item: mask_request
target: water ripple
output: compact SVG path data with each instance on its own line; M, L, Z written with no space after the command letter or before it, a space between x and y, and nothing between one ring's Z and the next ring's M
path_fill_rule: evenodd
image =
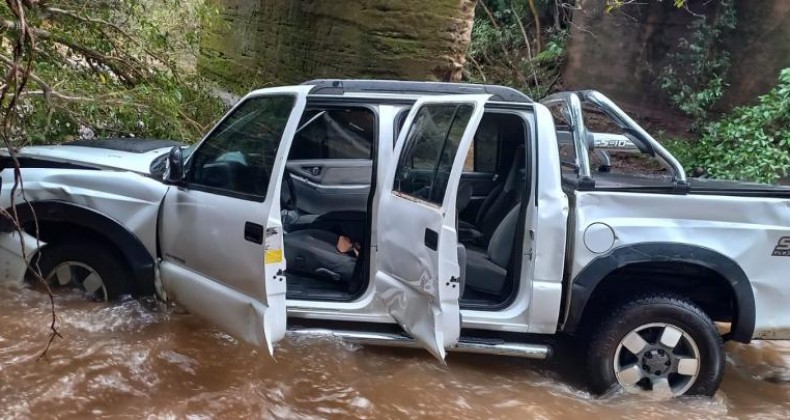
M656 402L640 396L620 393L597 399L584 390L574 369L564 369L566 359L543 364L477 355L450 355L447 366L440 365L422 351L360 347L324 337L289 337L277 347L276 359L204 324L199 318L131 301L113 305L86 303L76 294L58 295L57 308L63 339L57 341L44 359L38 357L48 338L49 311L46 298L38 292L19 287L1 287L0 292L0 418L78 418L99 416L200 419L234 417L306 419L333 418L567 418L685 418L790 418L790 342L767 342L748 345L728 344L728 368L721 391L712 399L687 398Z

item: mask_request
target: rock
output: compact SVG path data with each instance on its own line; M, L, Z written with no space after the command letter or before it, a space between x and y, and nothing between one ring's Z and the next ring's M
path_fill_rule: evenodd
M574 13L568 52L568 63L563 73L565 87L572 89L595 88L625 104L656 109L671 109L667 97L656 84L656 72L667 64L667 55L675 49L680 38L689 37L692 31L688 26L695 18L685 10L675 8L672 1L640 2L609 14L604 11L606 0L580 0L581 10ZM758 2L735 1L738 25L726 40L727 48L731 55L731 69L727 82L726 94L720 105L725 108L754 102L756 97L769 91L777 82L780 69L790 66L790 2L786 0L765 0ZM710 15L715 12L718 2L697 1L690 4L695 12Z
M356 0L336 1L314 0L222 0L222 22L213 26L203 37L198 68L200 72L221 82L243 89L288 83L297 83L313 78L364 78L438 80L459 80L469 44L476 0Z

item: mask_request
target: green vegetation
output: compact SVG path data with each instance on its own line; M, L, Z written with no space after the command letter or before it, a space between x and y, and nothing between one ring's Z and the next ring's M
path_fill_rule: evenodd
M475 17L470 48L467 55L468 65L464 76L469 80L475 82L507 85L521 90L536 98L540 98L551 92L560 81L561 68L566 56L565 44L568 38L568 27L570 20L570 14L565 6L571 6L575 1L533 0L479 0ZM549 25L541 25L540 17L548 10L552 12L553 22Z
M694 16L689 36L681 39L668 58L668 65L656 72L657 82L674 106L692 119L692 133L698 140L677 139L664 142L690 172L712 177L765 182L773 182L789 173L790 157L790 68L782 73L779 85L770 93L761 97L756 105L738 108L715 121L713 110L725 93L731 59L724 42L735 31L737 19L733 0L721 0L711 15L697 15L684 0L675 0L674 6L685 9ZM466 79L476 82L508 85L524 91L536 98L540 98L562 86L560 70L565 60L570 21L568 10L576 6L576 1L526 0L478 0L465 75ZM628 0L606 0L606 10L610 11L635 2ZM551 25L541 25L540 16L554 17Z
M715 15L710 17L704 16L697 16L691 26L693 32L689 38L682 38L676 48L668 57L670 63L658 74L658 84L666 92L674 106L697 121L697 126L707 118L711 109L724 94L725 82L730 65L730 56L724 45L724 39L735 29L737 21L733 0L722 0L719 4Z
M781 72L778 86L767 94L760 97L755 105L737 108L717 122L709 123L704 127L700 141L673 140L666 143L671 152L677 156L687 169L701 169L711 177L772 183L787 175L790 168L790 67Z
M572 12L582 6L577 0L478 0L474 20L471 43L467 56L467 63L464 73L464 79L478 83L489 83L507 85L523 91L535 98L540 98L562 88L561 70L567 56L566 45L569 38ZM606 0L605 11L610 12L630 4L640 4L635 0ZM672 0L675 7L686 7L686 0ZM677 78L676 83L685 83L685 79Z
M196 140L221 113L224 105L210 93L210 85L192 71L198 48L200 22L208 21L213 11L204 0L55 0L44 2L9 0L0 10L0 26L4 43L15 47L0 49L0 60L4 65L8 83L2 91L2 111L7 117L4 136L15 145L43 142L56 142L81 137L151 137Z
M622 7L628 4L633 4L637 3L638 5L638 0L606 0L606 11L609 12ZM671 0L676 8L681 8L686 6L686 0Z
M63 141L78 138L125 136L171 138L189 141L198 139L223 111L225 106L212 92L212 84L194 72L199 48L200 34L218 13L208 0L52 0L48 1L8 0L0 7L0 68L4 68L4 83L0 84L0 113L3 117L0 133L10 145ZM666 143L688 169L715 177L771 182L786 174L790 161L790 125L788 95L790 88L790 69L783 72L778 86L753 106L739 108L712 123L713 109L725 93L730 61L724 42L736 26L734 0L721 0L714 14L695 18L689 36L680 40L664 68L657 71L657 82L675 107L692 118L695 141L675 140ZM540 98L562 87L561 68L565 61L572 9L579 6L575 0L478 0L464 74L468 81L508 85ZM416 47L412 39L382 43L395 55L409 55ZM628 0L609 0L605 6L610 10L635 2ZM674 6L688 8L684 1L673 1ZM226 34L234 28L222 28Z
M727 76L730 66L730 57L725 45L725 39L736 29L737 19L733 0L721 0L713 16L697 16L691 26L693 31L690 37L681 39L678 46L669 57L669 63L658 75L658 83L675 107L692 118L692 133L699 135L699 140L672 140L664 143L692 174L704 174L708 177L771 183L788 174L790 163L790 69L784 70L780 76L779 85L769 93L760 97L755 105L736 108L716 121L712 121L712 110L725 93Z

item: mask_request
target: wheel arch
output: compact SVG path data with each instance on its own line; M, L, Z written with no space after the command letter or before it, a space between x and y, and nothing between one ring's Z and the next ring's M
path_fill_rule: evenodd
M581 271L572 281L570 299L565 308L565 319L562 330L572 333L597 309L589 304L601 298L604 293L622 288L635 293L653 288L671 292L683 287L688 292L693 292L697 286L706 287L705 291L715 290L720 291L724 290L731 301L732 326L727 338L748 344L753 335L755 324L755 305L753 292L747 276L740 266L730 258L708 248L693 245L674 243L644 243L620 247L603 256L596 258ZM648 273L653 275L653 279L666 279L668 274L679 276L671 281L639 283L633 281L634 273ZM722 304L711 299L710 305ZM717 294L719 300L724 297Z
M41 224L55 223L89 232L93 235L104 239L114 245L130 268L135 295L140 296L146 296L155 294L154 282L155 276L155 261L138 237L119 222L97 211L81 205L55 200L45 200L36 202L16 204L15 210L21 226L30 226L36 221ZM34 236L36 231L27 232ZM41 233L42 237L46 235L45 231Z

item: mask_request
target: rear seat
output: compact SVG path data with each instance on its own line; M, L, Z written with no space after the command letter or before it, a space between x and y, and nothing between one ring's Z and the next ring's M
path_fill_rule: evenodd
M483 293L500 296L504 293L509 265L516 235L520 205L516 205L507 214L494 232L485 252L469 248L466 249L466 275L465 287Z
M521 202L525 187L524 182L525 150L523 146L519 146L516 151L505 181L493 189L486 198L478 211L474 224L461 221L458 222L459 239L462 243L480 246L486 245L505 216L515 205Z

